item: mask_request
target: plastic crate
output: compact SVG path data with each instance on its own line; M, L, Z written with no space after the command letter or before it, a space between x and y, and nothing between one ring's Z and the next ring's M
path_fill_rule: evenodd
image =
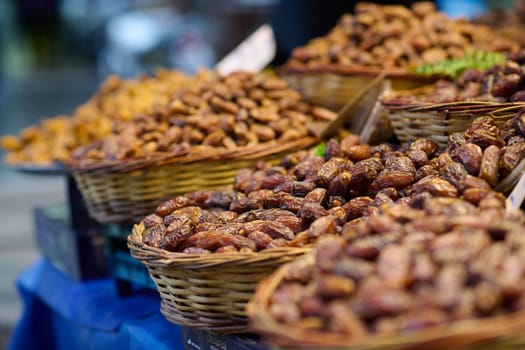
M61 204L52 206L34 208L33 213L34 219L36 240L39 247L42 252L51 262L58 269L78 280L86 280L105 277L107 276L107 269L106 260L104 252L104 237L101 230L97 227L83 228L72 228L70 210L66 204Z
M184 344L184 350L263 350L267 350L270 348L261 343L260 339L257 335L245 334L237 335L233 334L225 335L220 335L187 327L181 326L182 337Z
M133 291L133 283L153 290L157 290L155 284L151 278L145 265L141 262L131 257L127 243L127 238L131 231L131 226L127 225L121 225L111 224L102 226L102 230L105 240L105 252L108 268L109 276L115 280L117 291L119 295L130 295Z

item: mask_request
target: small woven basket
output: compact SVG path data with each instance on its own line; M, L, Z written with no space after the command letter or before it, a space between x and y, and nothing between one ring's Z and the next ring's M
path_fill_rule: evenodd
M317 140L312 137L306 137L301 139L281 144L262 144L243 150L236 150L227 154L208 152L199 154L194 153L177 157L162 157L113 163L109 162L96 163L85 166L77 164L70 164L70 168L83 197L90 216L101 223L135 223L151 212L162 202L177 195L204 189L215 189L233 183L238 170L252 166L260 161L264 161L275 164L287 153L305 148L314 144Z
M310 247L294 248L274 248L255 253L213 254L187 254L167 251L149 246L141 242L144 225L140 223L134 227L128 239L128 245L132 256L145 264L161 295L161 312L169 321L181 325L221 333L243 333L249 331L245 311L246 304L251 297L259 281L269 275L279 266L309 251Z
M349 101L361 91L363 87L370 83L375 77L382 73L382 70L363 67L333 67L329 66L312 69L302 68L294 68L285 66L277 70L280 77L287 81L292 88L300 92L309 101L336 110L341 109ZM391 81L391 88L398 90L412 89L422 86L431 82L433 78L424 77L402 71L387 72L386 78Z
M516 350L525 348L525 311L509 315L477 320L462 321L417 332L408 333L401 335L376 335L364 336L353 339L349 336L335 333L321 332L278 323L269 312L271 297L280 284L292 264L285 264L258 285L257 290L247 306L247 313L249 317L251 329L264 336L267 341L284 349L302 349L306 347L320 349L333 348L351 350L440 350L444 349L457 350ZM303 259L314 268L314 255L306 254L297 259Z
M474 119L483 116L491 116L498 125L513 117L515 113L525 106L524 102L507 103L480 101L464 101L441 103L423 103L397 96L387 96L382 97L382 104L387 110L387 115L396 137L402 142L412 141L419 138L427 138L436 142L442 150L446 148L448 136L454 133L466 131ZM412 91L412 96L421 93L422 89L417 89ZM411 91L406 91L402 93L409 96Z

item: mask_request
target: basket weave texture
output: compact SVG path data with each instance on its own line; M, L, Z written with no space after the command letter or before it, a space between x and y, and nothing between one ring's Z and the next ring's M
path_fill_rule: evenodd
M521 102L511 103L506 103L479 101L465 101L441 103L421 103L383 96L382 103L387 110L387 115L396 137L402 142L412 141L419 138L427 138L437 143L441 149L446 148L448 136L454 133L466 131L475 118L483 116L491 116L498 126L513 117L521 108L525 107L525 103Z
M301 139L281 144L261 144L246 150L238 150L225 154L209 152L202 154L195 153L173 157L161 157L112 163L112 162L90 164L86 166L72 164L71 169L73 175L85 201L89 214L100 223L135 223L151 212L162 202L177 195L204 189L215 189L233 183L238 170L252 166L260 161L264 161L275 164L286 154L313 145L317 140L312 137L306 137Z
M246 304L251 297L259 281L270 274L279 266L309 251L310 247L294 248L273 248L254 253L214 254L187 254L167 251L149 246L142 243L142 233L145 227L141 223L134 226L131 234L128 238L128 246L133 257L143 262L147 267L152 278L156 285L161 297L161 312L169 321L181 325L221 333L239 333L248 332L247 321L245 310Z
M295 70L284 68L279 71L280 76L294 89L301 92L305 99L313 103L337 110L341 109L345 104L355 96L360 93L361 89L372 81L377 76L383 72L377 69L364 68L348 69L334 69L330 68L314 70ZM386 76L391 82L392 89L400 90L411 89L423 86L429 83L433 79L403 72L387 72Z
M486 319L463 321L448 325L440 326L416 332L399 335L384 335L362 336L354 339L350 336L334 333L320 332L278 323L270 313L270 301L273 294L287 274L291 264L285 264L258 285L257 290L247 306L247 313L249 317L251 329L263 335L268 342L284 349L302 349L306 347L320 349L334 348L349 350L414 350L418 349L433 350L449 349L454 350L513 350L525 348L525 311L509 315L492 317ZM315 259L313 254L305 254L297 259L303 259L314 268Z

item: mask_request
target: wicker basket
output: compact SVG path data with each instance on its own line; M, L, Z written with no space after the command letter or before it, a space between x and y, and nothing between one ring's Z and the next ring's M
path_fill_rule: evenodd
M161 157L123 162L94 163L89 165L71 164L72 173L82 194L89 213L94 219L101 223L135 223L151 212L162 202L176 195L203 189L213 189L232 184L238 171L243 168L250 167L260 161L265 161L275 164L286 154L315 144L316 138L306 137L301 139L281 144L274 142L226 153L205 152L200 154L195 152L177 157Z
M252 295L259 281L273 272L276 268L311 249L307 247L299 248L272 248L256 253L210 254L201 255L170 252L160 249L151 247L142 243L142 233L145 227L141 223L134 226L131 234L128 238L128 246L133 257L142 261L147 267L152 278L156 285L161 297L161 312L169 320L177 324L220 333L242 333L248 331L245 310L246 304Z
M278 74L289 83L292 88L300 92L309 101L313 103L337 110L341 109L353 97L360 93L363 87L370 83L375 77L382 73L382 70L363 67L348 68L342 67L321 67L317 69L305 69L285 67L278 69ZM391 81L392 88L398 90L412 89L429 83L435 79L406 73L406 71L387 72L387 79Z
M270 343L275 344L287 349L301 349L306 347L317 348L334 348L350 350L414 350L418 349L433 350L449 349L454 350L498 350L511 349L516 350L525 348L525 311L505 316L498 316L481 320L463 321L422 331L400 335L386 335L368 336L352 339L348 336L332 333L314 331L278 323L269 312L269 305L272 294L277 289L291 264L286 264L260 283L253 297L247 305L247 310L250 320L250 325L253 330L263 335ZM307 254L297 259L306 259L306 263L314 267L314 255Z
M387 110L388 118L396 136L402 142L410 141L420 138L427 138L436 142L442 149L446 148L448 136L454 133L466 131L475 118L483 116L491 116L498 125L513 117L517 111L525 106L524 102L504 103L480 101L469 101L451 102L435 104L416 102L389 96L383 96L382 103ZM414 95L420 91L414 91Z

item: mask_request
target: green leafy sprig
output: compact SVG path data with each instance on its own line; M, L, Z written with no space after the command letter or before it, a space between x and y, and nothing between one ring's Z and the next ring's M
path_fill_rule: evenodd
M424 64L414 67L413 70L416 74L427 76L434 75L445 75L455 79L464 72L469 69L475 69L484 70L488 69L496 64L505 63L505 55L497 52L475 51L469 51L461 58L453 58L430 64Z
M323 143L318 144L315 149L315 155L320 157L324 157L326 149L326 145L323 141Z

